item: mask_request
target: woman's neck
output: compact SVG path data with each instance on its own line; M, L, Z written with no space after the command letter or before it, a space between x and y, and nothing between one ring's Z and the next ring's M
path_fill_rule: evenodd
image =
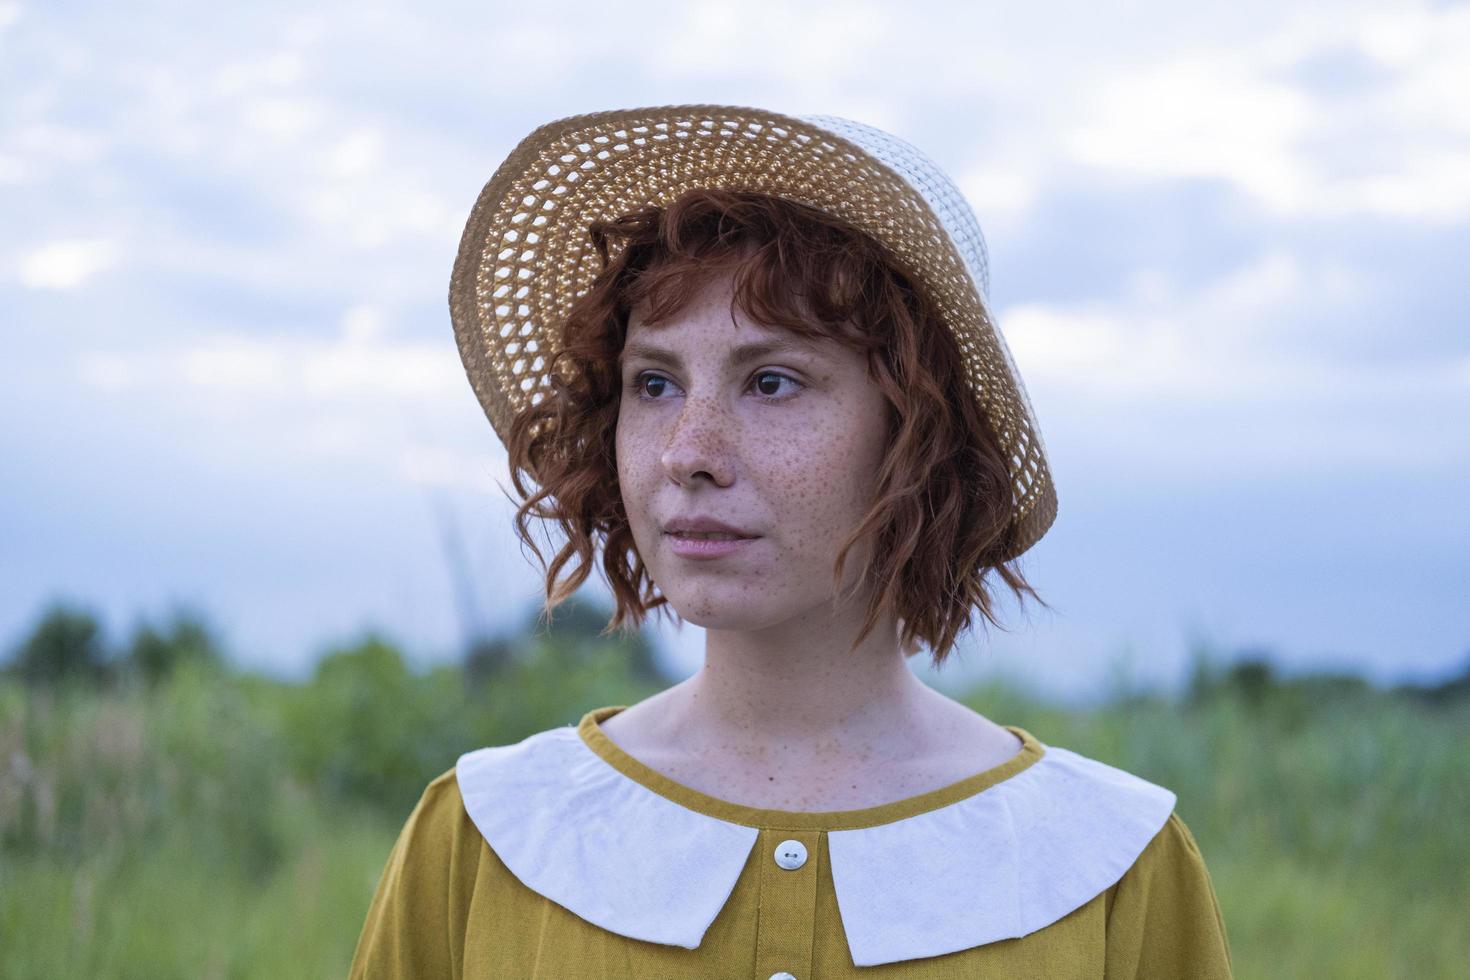
M690 753L742 757L754 763L778 760L796 768L858 760L871 764L940 751L953 722L936 716L936 700L948 701L913 675L899 646L895 619L886 616L855 649L850 649L861 622L857 614L840 621L823 611L760 631L708 631L704 664L694 676L659 695L655 741Z
M924 684L907 666L890 619L852 651L850 637L839 630L771 630L761 634L709 631L705 664L695 675L603 721L602 730L625 751L677 782L718 797L749 805L796 810L847 809L875 805L944 786L1008 760L1020 750L1020 740L1007 730Z

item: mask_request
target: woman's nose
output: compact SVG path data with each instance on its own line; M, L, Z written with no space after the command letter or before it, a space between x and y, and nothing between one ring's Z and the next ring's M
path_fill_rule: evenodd
M733 473L731 455L734 420L714 398L687 396L668 436L661 460L671 479L680 484L686 484L702 473L719 485L727 485Z

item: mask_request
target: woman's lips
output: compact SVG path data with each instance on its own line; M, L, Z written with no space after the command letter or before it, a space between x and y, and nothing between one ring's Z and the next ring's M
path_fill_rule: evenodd
M676 555L693 559L716 559L739 553L759 538L753 537L730 538L726 537L705 538L674 532L665 532L672 550Z

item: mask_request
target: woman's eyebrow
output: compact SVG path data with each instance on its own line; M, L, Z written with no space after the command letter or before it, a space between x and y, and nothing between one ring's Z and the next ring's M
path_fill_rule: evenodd
M777 340L747 343L734 347L727 357L727 364L738 364L750 360L775 354L817 353L815 346L809 343L787 340ZM682 368L683 363L679 354L671 350L644 342L633 342L626 345L619 358L620 362L633 358L640 358L669 365L675 368Z

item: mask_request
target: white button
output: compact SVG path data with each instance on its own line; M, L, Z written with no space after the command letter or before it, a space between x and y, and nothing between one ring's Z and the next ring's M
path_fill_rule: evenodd
M777 864L785 870L794 870L803 866L807 858L807 851L805 847L800 841L788 839L780 843L775 850L775 859Z
M798 980L792 973L782 971L772 974L769 980Z

